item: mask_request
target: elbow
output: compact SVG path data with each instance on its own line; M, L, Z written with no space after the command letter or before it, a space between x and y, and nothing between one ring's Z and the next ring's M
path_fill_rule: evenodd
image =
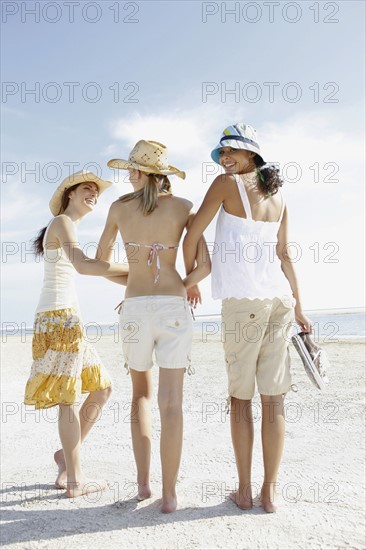
M86 267L83 262L78 262L73 264L77 272L82 275L86 275L87 273Z
M183 240L183 249L188 251L191 247L193 248L194 241L192 235L192 233L188 231Z
M203 269L204 277L207 277L211 272L212 264L210 258L207 258L203 265Z

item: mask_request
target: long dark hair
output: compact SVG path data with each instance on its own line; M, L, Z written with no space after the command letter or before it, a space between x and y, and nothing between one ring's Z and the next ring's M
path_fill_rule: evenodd
M36 237L31 241L36 257L43 256L44 254L43 240L48 226L50 224L46 224L48 225L40 229ZM69 197L70 193L78 187L81 183L75 185L70 187L64 191L61 200L61 206L59 211L57 215L59 215L65 211L69 203Z
M260 156L256 154L253 160L256 166L256 170L258 178L258 182L261 190L268 196L275 195L278 191L279 188L283 185L283 181L280 177L280 173L279 169L272 165L266 166L263 160Z
M140 206L145 216L151 214L156 208L158 201L158 192L164 192L171 195L172 191L170 182L167 176L159 174L147 174L149 179L148 183L141 189L135 192L129 193L120 197L118 200L122 202L127 202L136 198L140 198Z

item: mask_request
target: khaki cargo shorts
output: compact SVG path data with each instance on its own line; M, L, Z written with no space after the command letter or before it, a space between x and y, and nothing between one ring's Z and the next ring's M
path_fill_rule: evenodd
M263 395L278 395L287 393L291 388L290 357L289 352L290 332L294 322L294 306L296 302L292 296L285 296L281 298L267 299L227 299L222 302L222 334L228 378L228 390L230 396L245 400L249 400L253 398L255 391L256 380L259 393Z

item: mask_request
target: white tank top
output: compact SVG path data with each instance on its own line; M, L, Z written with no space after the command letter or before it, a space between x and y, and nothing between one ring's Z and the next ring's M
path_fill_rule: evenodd
M47 311L69 308L73 308L79 311L79 307L75 284L75 278L76 270L68 258L63 248L51 249L44 248L44 276L43 285L36 313ZM45 233L43 242L44 247L49 226Z
M246 219L227 213L222 205L219 214L216 227L215 242L212 259L212 274L211 279L213 299L237 298L262 299L288 296L292 296L291 287L281 268L281 263L276 253L277 235L282 220L285 204L282 196L282 205L280 217L277 222L256 221L252 219L251 209L245 186L239 175L234 175L246 214Z

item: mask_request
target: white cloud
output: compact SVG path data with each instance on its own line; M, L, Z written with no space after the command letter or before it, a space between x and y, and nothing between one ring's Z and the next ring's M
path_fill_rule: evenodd
M118 150L117 146L114 142L114 144L110 144L103 148L101 152L101 156L106 157L110 157L116 154Z
M126 159L131 149L138 140L143 139L159 141L167 145L169 152L169 163L176 165L178 158L183 164L182 169L191 169L195 163L200 163L206 158L209 151L216 143L215 139L219 137L218 133L219 106L200 105L202 106L189 110L169 110L164 114L158 114L142 116L138 112L111 123L112 136L116 139L124 142Z

